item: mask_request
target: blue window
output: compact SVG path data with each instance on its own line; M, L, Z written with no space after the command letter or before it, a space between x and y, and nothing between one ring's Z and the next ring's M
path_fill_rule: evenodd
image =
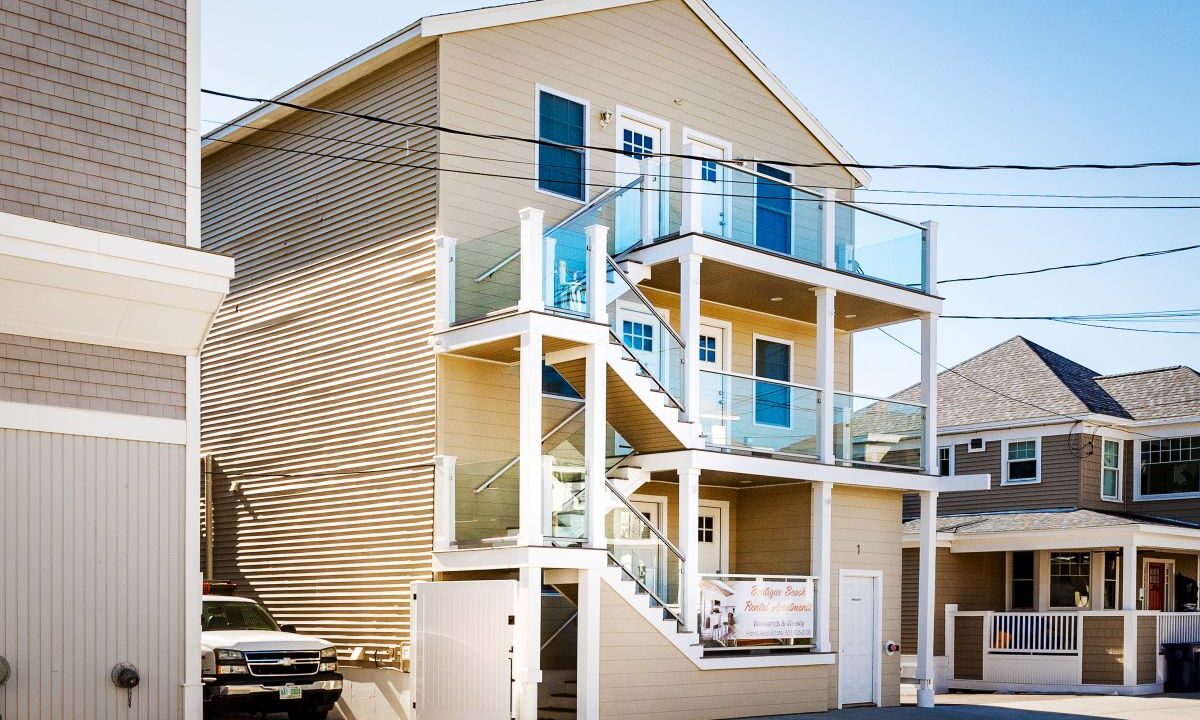
M756 245L763 248L787 254L791 253L792 200L790 188L762 177L756 177L756 225L755 229ZM789 183L792 179L790 173L760 164L756 167L760 174Z
M624 154L636 159L642 159L654 153L654 140L653 136L644 134L630 129L623 130L622 145L622 150Z
M714 160L702 160L700 167L700 179L705 182L710 182L714 183L718 181L717 164Z
M632 351L654 352L654 328L650 324L626 320L623 324L622 333L624 342Z
M699 352L699 360L702 362L716 364L716 338L712 336L701 335L698 342Z
M755 389L755 420L757 424L784 427L790 426L790 387L775 383L757 382ZM787 344L761 339L755 339L755 360L756 376L767 379L790 382L790 348Z
M579 200L586 199L586 173L585 152L582 148L567 148L548 145L538 145L538 188ZM585 127L586 115L584 105L541 90L538 97L539 127L539 139L567 145L583 146L585 140Z

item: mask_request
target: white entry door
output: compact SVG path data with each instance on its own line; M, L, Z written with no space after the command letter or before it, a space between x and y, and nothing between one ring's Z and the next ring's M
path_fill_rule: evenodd
M840 705L878 703L876 692L879 682L879 603L877 578L864 575L844 575L841 580L841 589L839 624L839 673Z
M700 417L709 435L709 443L720 446L726 445L729 434L729 422L732 418L730 404L732 387L730 378L713 374L701 374ZM702 319L700 325L700 334L696 343L701 371L723 372L727 370L726 355L728 336L728 328Z
M662 202L668 194L660 191L657 176L664 173L658 172L643 193L640 188L624 192L616 203L616 227L612 233L617 254L644 239L649 240L658 237ZM624 186L636 180L642 173L642 160L653 154L665 151L663 127L621 114L618 119L616 131L616 143L621 152L616 155L616 167L615 186ZM643 229L641 223L643 195L648 203L648 221L651 227Z
M700 161L697 169L701 195L701 220L702 230L705 234L720 237L733 237L730 231L732 194L729 189L730 169L718 161L728 159L729 145L720 146L716 140L707 141L685 134L685 140L693 143L694 154L711 159Z
M613 554L623 566L630 569L644 585L660 597L664 597L666 580L664 547L647 525L662 532L661 517L664 502L648 500L631 500L631 505L640 513L640 518L633 515L625 505L619 505L612 513L613 520L612 537Z
M721 506L706 504L701 500L698 510L698 528L699 572L703 574L720 574L725 572L724 562L726 538Z
M661 382L669 387L665 373L669 371L671 359L666 336L668 332L654 315L646 310L644 305L637 305L623 301L618 301L616 311L616 328L621 340L638 360ZM669 321L665 310L655 309L663 319ZM674 362L680 362L677 353Z

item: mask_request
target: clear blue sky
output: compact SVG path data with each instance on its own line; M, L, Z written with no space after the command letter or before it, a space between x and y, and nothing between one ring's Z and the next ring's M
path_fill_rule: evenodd
M1200 41L1200 2L1148 2L825 2L710 0L714 8L860 162L1024 163L1123 162L1200 158ZM202 83L207 88L258 95L273 95L422 16L492 4L483 0L341 0L332 3L298 0L206 0L203 9ZM939 276L945 278L1074 262L1200 242L1200 211L1015 210L906 207L889 211L916 220L940 221ZM1030 277L944 286L946 314L1031 315L1138 311L1200 307L1200 250L1176 255ZM939 361L949 366L1018 333L1103 373L1181 364L1200 368L1200 336L1170 336L1073 327L1051 322L942 320ZM990 172L874 171L872 187L931 190L1097 194L1200 195L1200 168L1046 173ZM877 332L867 332L856 341L856 390L874 394L888 394L917 379L916 357ZM203 119L225 121L245 109L245 105L204 97ZM969 199L865 193L860 197L896 201L955 202ZM917 327L905 325L892 332L912 344L920 342ZM1200 322L1155 327L1200 330Z

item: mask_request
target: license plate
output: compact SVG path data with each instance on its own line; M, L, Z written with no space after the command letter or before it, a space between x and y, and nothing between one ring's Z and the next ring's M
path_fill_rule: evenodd
M302 689L299 687L293 686L279 687L279 699L284 700L301 699L302 695Z

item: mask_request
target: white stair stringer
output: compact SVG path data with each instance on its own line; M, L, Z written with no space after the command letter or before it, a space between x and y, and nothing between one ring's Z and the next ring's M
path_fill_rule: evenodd
M639 488L650 479L649 473L640 468L632 467L618 467L610 471L607 477L620 494L626 497L636 493ZM615 502L610 509L617 507Z
M675 619L664 619L663 607L652 604L649 594L639 593L637 583L627 577L622 568L610 566L600 570L602 580L619 595L664 637L699 668L704 669L705 664L701 660L703 651L698 632L681 632Z

